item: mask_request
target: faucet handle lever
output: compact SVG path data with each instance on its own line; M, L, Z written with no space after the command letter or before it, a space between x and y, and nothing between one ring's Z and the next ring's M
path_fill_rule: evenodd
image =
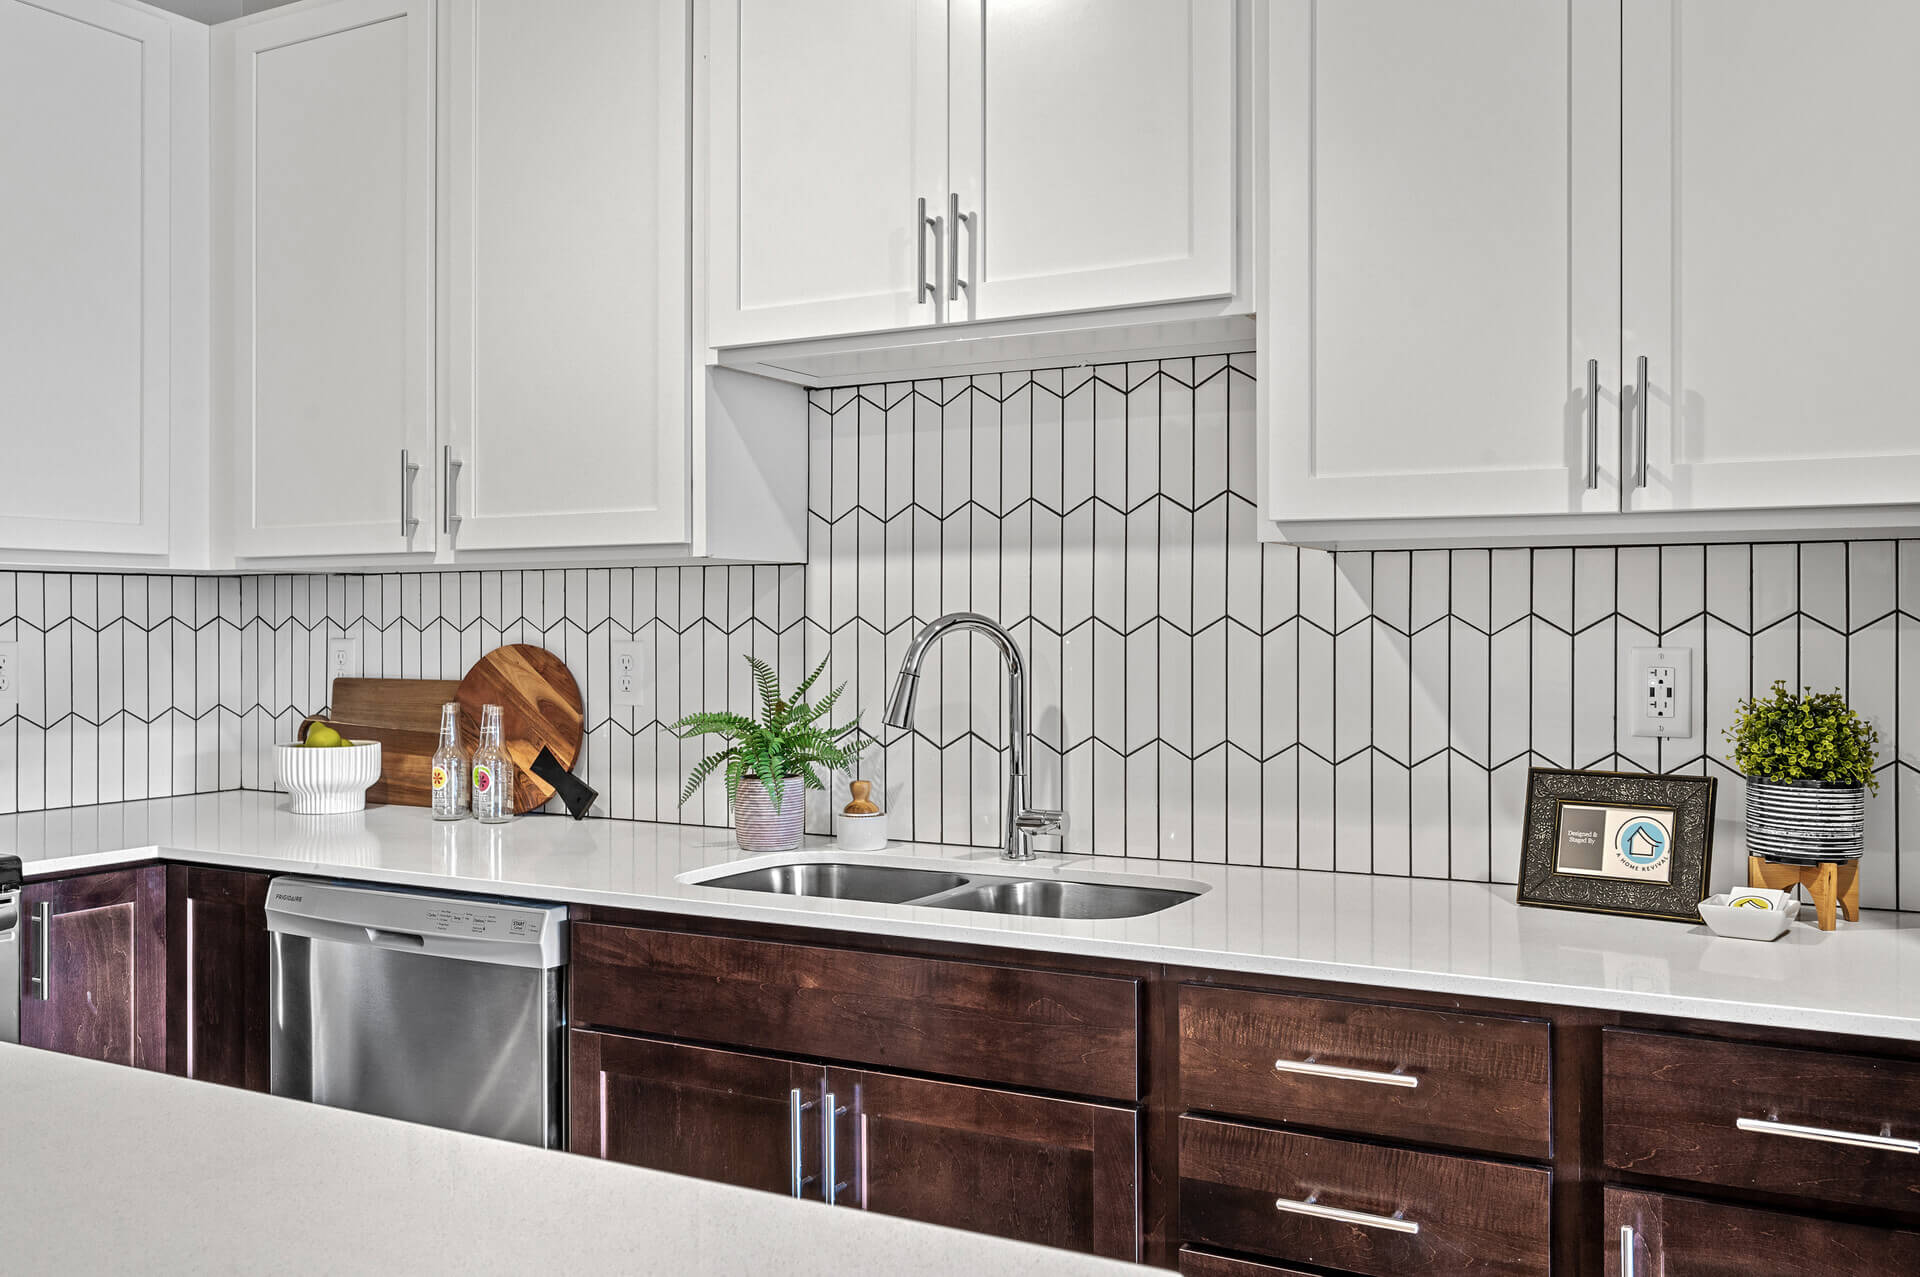
M1026 809L1019 813L1015 822L1017 830L1030 836L1055 836L1064 834L1068 826L1068 819L1065 811L1048 809Z

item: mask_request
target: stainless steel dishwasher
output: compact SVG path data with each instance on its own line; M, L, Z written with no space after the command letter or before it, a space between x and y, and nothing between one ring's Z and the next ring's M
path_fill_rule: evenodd
M432 894L285 877L270 883L266 915L271 935L272 1017L269 1072L273 1094L541 1146L560 1147L564 1123L564 969L567 941L565 906Z
M17 856L0 855L0 1042L15 1043L19 1042L20 984L23 945L20 906L22 863Z

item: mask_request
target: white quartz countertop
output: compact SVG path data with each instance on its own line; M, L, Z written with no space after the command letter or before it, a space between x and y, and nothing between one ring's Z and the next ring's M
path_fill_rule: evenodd
M979 873L1108 874L1206 887L1199 897L1148 917L1107 921L1058 920L724 890L678 881L682 875L748 859L725 829L536 815L502 826L433 822L424 808L382 807L346 816L294 816L279 793L238 792L0 817L0 850L23 856L29 876L161 858L204 864L983 945L1042 954L1051 952L1599 1009L1920 1041L1920 915L1866 910L1861 921L1824 934L1805 921L1772 944L1716 938L1703 926L1516 906L1512 886L1104 857L1044 857L1028 867L1009 866L993 852L897 843L882 857L907 862L966 861ZM808 851L825 852L831 844L810 839Z
M700 1274L704 1277L845 1277L849 1274L909 1273L929 1277L1115 1277L1138 1270L1130 1265L881 1216L13 1046L0 1045L0 1101L6 1108L0 1158L0 1214L9 1274L224 1273Z

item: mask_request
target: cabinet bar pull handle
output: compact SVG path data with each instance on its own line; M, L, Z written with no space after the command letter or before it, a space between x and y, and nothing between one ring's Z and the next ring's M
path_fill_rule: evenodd
M32 996L43 1002L51 999L50 937L51 902L43 901L34 906L33 921L36 929L34 969L29 978L29 988Z
M919 290L916 305L939 301L939 289L937 279L929 279L926 234L930 229L934 237L934 266L937 273L940 262L940 243L942 232L942 219L937 216L929 217L927 213L927 200L923 197L918 200L918 220L916 230Z
M1634 1253L1635 1235L1634 1229L1627 1224L1620 1227L1619 1240L1620 1263L1619 1268L1620 1277L1635 1277L1635 1257Z
M1792 1138L1862 1147L1881 1151L1920 1155L1920 1140L1849 1132L1762 1119L1740 1118L1736 1122L1736 1128L1744 1132L1774 1135Z
M400 526L403 539L409 540L420 522L412 514L412 481L419 468L418 464L411 462L408 450L403 448L400 453Z
M824 1094L822 1109L823 1153L823 1199L828 1205L836 1204L838 1191L848 1186L837 1179L837 1118L846 1113L846 1108L837 1104L835 1093L829 1091Z
M1299 1200L1281 1198L1276 1200L1275 1207L1279 1211L1326 1219L1338 1222L1412 1235L1421 1231L1418 1222L1395 1216L1389 1216L1323 1205L1311 1199Z
M1638 430L1637 488L1643 489L1647 486L1650 395L1649 357L1641 354L1636 361L1639 387L1638 402L1639 413Z
M957 301L961 291L969 291L967 282L960 276L960 227L965 224L971 233L973 226L971 215L960 212L958 194L950 192L948 210L949 240L948 244L949 284L948 300Z
M1275 1071L1409 1088L1419 1086L1419 1077L1400 1072L1379 1071L1322 1064L1311 1060L1302 1061L1279 1059L1274 1062Z
M1588 435L1586 488L1590 491L1597 490L1599 483L1599 458L1598 453L1599 431L1599 365L1597 359L1589 359L1587 367L1586 389L1588 412Z
M453 457L451 445L443 445L443 472L444 480L443 503L443 531L448 535L452 535L456 524L461 521L457 511L457 476L463 463Z
M802 1114L813 1105L809 1102L803 1101L801 1088L790 1089L789 1100L789 1120L791 1197L802 1198L805 1185L811 1182L811 1177L803 1176L802 1157L803 1129Z

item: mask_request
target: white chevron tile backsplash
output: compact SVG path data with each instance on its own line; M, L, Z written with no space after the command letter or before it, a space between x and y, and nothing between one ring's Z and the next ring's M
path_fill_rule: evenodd
M608 817L673 820L679 783L699 753L661 726L691 709L750 702L745 653L775 661L789 680L824 657L873 727L900 654L919 625L948 610L983 610L1010 626L1030 658L1039 799L1070 811L1069 851L1499 881L1515 877L1526 768L1541 765L1682 771L1720 776L1719 882L1737 873L1742 797L1721 737L1737 699L1776 680L1844 689L1884 738L1862 903L1920 909L1920 540L1338 553L1257 543L1251 354L817 390L810 409L809 562L804 566L206 577L0 572L0 638L24 647L18 711L0 709L0 812L272 785L270 745L325 702L325 637L357 633L368 676L453 677L500 642L538 642L563 655L584 687L589 731L582 769ZM984 845L996 842L1005 729L1001 670L987 645L953 638L929 660L914 732L885 732L884 779L896 837ZM1696 736L1683 742L1638 739L1626 732L1620 672L1627 649L1659 642L1696 649ZM641 711L609 705L610 641L637 636L652 643L651 704ZM716 785L679 818L721 825L726 814ZM829 803L815 802L809 824L826 831Z

